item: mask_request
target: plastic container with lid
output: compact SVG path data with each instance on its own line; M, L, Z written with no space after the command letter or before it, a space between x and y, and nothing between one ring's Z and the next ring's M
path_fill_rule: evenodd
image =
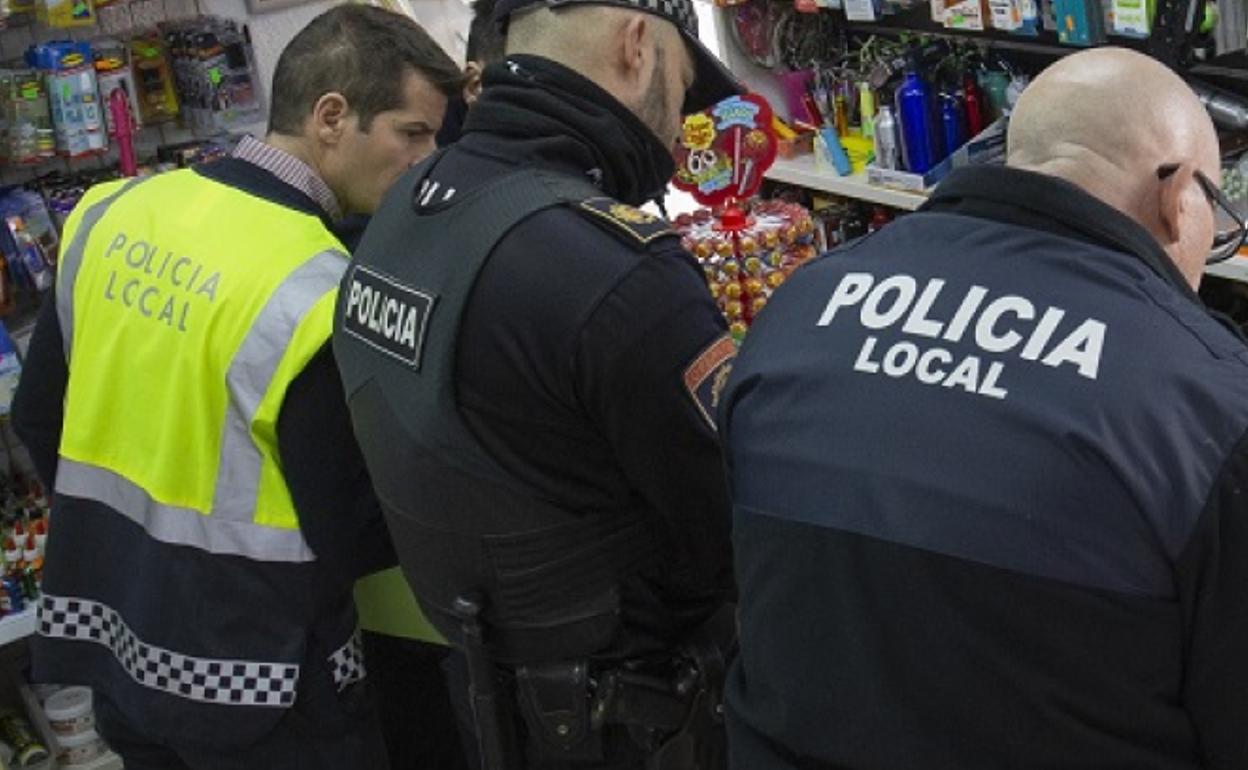
M59 751L57 757L59 765L63 767L68 766L82 765L90 762L104 753L105 747L99 736L92 728L86 731L64 736L58 736Z
M51 727L63 744L64 738L93 730L95 724L91 690L85 687L66 687L49 696L44 705L44 709Z

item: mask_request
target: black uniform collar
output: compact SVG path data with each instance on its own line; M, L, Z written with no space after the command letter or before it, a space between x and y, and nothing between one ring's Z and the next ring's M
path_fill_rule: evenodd
M1196 294L1155 238L1133 219L1073 184L1055 177L1018 169L997 166L956 169L937 189L920 211L956 213L1034 228L1082 240L1136 256L1167 282L1195 302L1200 302Z
M609 196L634 206L663 195L676 166L669 149L628 109L599 86L574 71L546 58L527 55L514 55L485 69L482 94L469 112L458 147L518 165L532 165L588 178Z

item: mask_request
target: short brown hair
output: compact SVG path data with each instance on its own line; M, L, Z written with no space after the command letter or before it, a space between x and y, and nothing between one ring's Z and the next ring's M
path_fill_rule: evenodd
M420 25L409 17L377 7L350 3L336 7L316 17L293 38L279 56L273 81L268 131L297 136L318 100L327 93L340 92L359 116L361 129L367 131L375 114L401 106L404 70L413 69L449 98L462 90L462 71Z

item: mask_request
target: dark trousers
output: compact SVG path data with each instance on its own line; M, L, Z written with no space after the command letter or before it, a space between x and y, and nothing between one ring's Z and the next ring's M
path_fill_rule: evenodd
M363 632L365 657L379 712L382 731L392 770L468 770L469 766L466 760L442 664L449 648L408 639Z
M111 701L97 693L94 702L98 732L123 761L126 770L386 770L387 761L377 716L366 682L352 686L342 697L356 702L350 704L353 723L348 730L328 733L303 714L297 705L282 718L272 732L248 749L226 753L165 745L143 732L141 726L130 723Z

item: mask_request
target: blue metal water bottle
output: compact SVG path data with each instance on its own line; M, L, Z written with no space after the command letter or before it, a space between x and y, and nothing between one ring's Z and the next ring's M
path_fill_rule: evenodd
M907 65L903 82L897 90L895 99L898 119L901 125L903 155L907 170L913 173L924 174L938 162L937 133L933 118L931 91L918 72L918 61L911 60Z
M940 94L940 107L941 125L944 148L943 156L951 155L967 141L965 130L965 122L961 102L955 94L944 93Z

